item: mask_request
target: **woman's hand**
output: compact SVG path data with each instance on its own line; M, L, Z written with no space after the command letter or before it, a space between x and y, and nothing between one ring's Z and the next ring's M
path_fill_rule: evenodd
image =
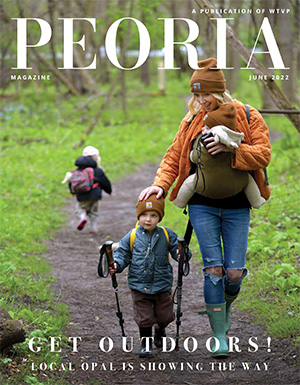
M228 152L235 153L235 149L229 148L225 145L219 142L220 143L216 143L214 137L211 137L204 140L204 141L206 145L205 146L207 150L211 155L215 155L221 152Z
M157 186L150 186L142 190L142 191L139 196L139 200L141 201L145 199L145 200L149 199L147 198L153 194L156 194L156 198L158 199L162 196L164 191L163 190L161 187Z

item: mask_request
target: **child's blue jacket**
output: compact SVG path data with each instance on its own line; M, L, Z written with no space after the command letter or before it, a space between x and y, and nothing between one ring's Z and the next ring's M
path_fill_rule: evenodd
M172 288L173 278L173 269L168 259L169 251L173 259L177 261L177 251L178 247L177 236L172 230L166 229L169 236L169 246L163 229L158 226L154 229L151 238L148 231L139 225L137 229L132 255L130 249L130 235L131 231L123 237L113 255L114 259L118 266L117 273L122 272L129 264L128 277L128 284L129 288L148 294L154 294L167 291Z

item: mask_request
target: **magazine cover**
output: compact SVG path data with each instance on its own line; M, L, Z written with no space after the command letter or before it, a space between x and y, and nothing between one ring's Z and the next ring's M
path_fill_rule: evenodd
M299 130L299 2L295 0L152 0L65 0L1 0L1 248L0 273L0 384L114 384L299 384L299 379Z

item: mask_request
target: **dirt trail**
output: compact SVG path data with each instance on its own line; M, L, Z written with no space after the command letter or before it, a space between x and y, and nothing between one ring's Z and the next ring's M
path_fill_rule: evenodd
M110 278L103 279L97 276L98 248L106 239L119 240L135 225L135 202L140 190L150 184L156 172L156 166L148 164L138 172L123 179L113 185L113 197L105 195L100 204L100 212L99 235L91 236L88 224L82 232L76 231L76 221L73 214L74 201L69 201L65 209L68 217L68 226L61 229L48 244L49 250L46 256L53 266L53 272L58 278L57 290L61 291L61 300L70 306L71 322L67 332L68 336L79 336L83 339L79 344L78 353L72 353L70 349L63 349L63 362L72 362L73 372L59 372L57 376L65 376L69 384L105 384L109 385L126 384L130 385L169 384L279 384L296 385L300 379L292 357L295 353L293 347L285 341L272 339L271 352L267 352L267 336L263 328L252 324L248 316L237 311L234 306L233 325L229 335L240 338L239 347L242 352L234 352L225 360L213 360L205 346L205 342L211 336L207 316L201 316L196 313L204 307L202 288L202 276L200 272L200 264L194 260L191 265L191 274L184 279L183 298L183 313L180 346L180 351L164 352L154 349L152 358L146 360L138 358L138 329L132 317L132 308L130 292L127 286L125 273L118 275L120 300L125 322L125 330L127 335L134 338L134 351L128 354L122 350L119 324L115 314L116 310L115 298ZM106 354L99 349L99 340L108 335L114 342L114 348ZM194 337L199 347L193 352L187 352L183 346L183 340L189 336ZM258 351L253 353L254 348L248 344L249 337L257 337ZM175 337L175 322L167 328L167 336ZM178 363L177 369L172 371L169 367L173 363ZM82 363L85 369L88 363L90 368L84 371L81 367ZM92 363L97 363L97 367L92 371ZM243 365L249 365L250 369L245 369Z

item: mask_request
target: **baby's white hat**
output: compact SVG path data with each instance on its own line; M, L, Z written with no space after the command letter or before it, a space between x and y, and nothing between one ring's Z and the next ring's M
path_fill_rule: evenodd
M92 146L88 146L86 147L85 147L82 153L82 156L89 156L96 157L98 165L100 164L101 158L99 154L99 150L96 148Z
M85 156L99 156L99 150L96 148L92 146L88 146L84 148L82 155Z

